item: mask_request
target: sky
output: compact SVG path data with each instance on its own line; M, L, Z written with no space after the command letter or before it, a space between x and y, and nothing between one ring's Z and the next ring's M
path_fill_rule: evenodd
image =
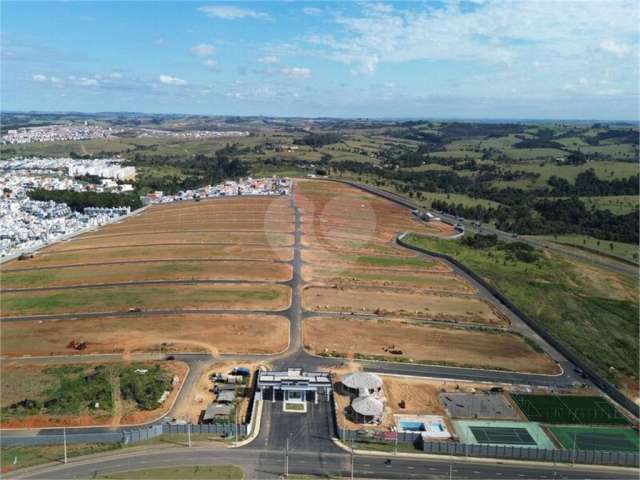
M305 2L292 0L276 2L32 2L0 2L1 110L76 111L115 111L239 115L404 118L508 118L639 120L639 46L640 2L623 0L501 0L384 2Z

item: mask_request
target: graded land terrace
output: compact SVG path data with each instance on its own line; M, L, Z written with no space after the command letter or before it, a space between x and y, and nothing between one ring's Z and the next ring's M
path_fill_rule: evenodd
M86 347L81 353L126 353L138 351L208 351L216 355L224 353L272 354L282 352L288 346L289 323L286 317L278 315L233 315L175 314L168 315L112 316L73 320L11 322L2 325L2 335L0 339L3 354L10 357L29 355L70 355L76 353L69 345L71 340L86 341Z
M307 318L304 322L303 337L305 348L316 354L360 358L383 359L387 361L442 364L554 374L559 372L555 363L520 336L509 332L483 330L482 326L509 327L509 321L498 308L479 295L476 289L444 263L434 258L420 256L393 243L397 234L406 231L429 233L435 230L448 233L448 227L438 228L441 222L422 223L406 209L388 201L344 184L302 180L297 182L296 197L302 216L304 277L303 304L306 310L318 312L320 316ZM425 325L425 321L448 322L439 326ZM403 352L395 355L387 352L391 346ZM355 317L365 315L366 319Z
M316 354L357 358L484 368L546 374L559 374L559 367L546 355L535 351L522 337L506 332L489 332L443 328L416 324L398 320L358 320L330 317L315 317L304 320L303 340L306 349ZM384 350L392 346L402 351L402 355L394 355Z
M26 315L35 315L67 313L126 311L131 308L138 308L146 310L163 309L186 309L203 310L210 309L233 310L243 309L250 310L282 310L288 308L290 301L290 288L280 285L251 285L239 284L209 284L97 287L88 292L84 289L58 290L27 292L16 291L3 293L3 302L2 317Z

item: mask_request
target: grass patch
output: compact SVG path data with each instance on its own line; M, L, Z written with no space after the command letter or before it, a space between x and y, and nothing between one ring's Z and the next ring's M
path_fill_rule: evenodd
M2 472L6 473L14 470L51 462L63 462L64 456L63 445L46 445L44 446L35 446L3 447L0 452ZM67 454L68 458L115 450L122 448L121 444L69 444L67 447Z
M224 306L245 301L274 301L281 297L283 289L261 286L240 286L236 288L213 286L192 285L187 287L148 287L134 286L94 288L89 296L84 290L71 290L36 293L4 293L3 298L3 314L8 315L14 314L21 315L58 312L118 310L125 310L135 305L147 308L194 307L205 305L217 305Z
M639 332L637 318L638 306L636 293L638 286L637 280L608 272L546 252L532 264L507 258L508 253L495 247L475 249L456 241L447 241L411 235L404 239L413 245L454 257L466 265L491 283L523 311L543 324L550 332L597 368L601 374L616 382L622 382L627 377L638 378L639 349L637 340Z
M235 480L240 480L244 478L243 472L240 468L235 466L190 465L188 466L176 466L124 471L101 476L97 478L110 479L148 479L153 480L170 479L174 480L191 479L198 479Z
M39 380L40 389L27 389L24 397L17 401L3 402L2 415L4 419L19 418L40 414L59 416L88 413L95 416L110 416L113 408L113 385L119 385L121 397L140 410L153 410L159 406L157 401L165 390L172 391L172 377L161 365L146 366L139 364L131 364L126 366L109 365L105 366L67 365L60 367L51 367L43 369L40 376L45 378ZM3 387L17 389L16 385L7 384L3 378Z
M385 257L363 255L357 257L356 261L359 265L385 267L399 267L403 266L420 267L428 268L434 266L435 262L418 258Z

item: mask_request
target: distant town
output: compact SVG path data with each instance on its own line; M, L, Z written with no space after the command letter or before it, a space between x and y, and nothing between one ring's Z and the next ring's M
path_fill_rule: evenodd
M186 139L199 139L249 136L249 131L225 131L207 130L173 131L149 128L140 129L105 127L98 125L91 125L86 121L82 124L53 125L10 129L2 137L2 144L25 144L38 142L71 141L94 139L109 139L123 135L134 136L142 138L147 137L170 137Z
M2 199L0 203L0 258L14 257L37 249L45 245L118 220L131 213L132 209L128 206L100 207L84 207L81 211L73 210L69 205L51 200L43 201L30 198L29 193L34 190L107 193L133 193L136 176L136 167L123 165L121 158L111 158L90 160L66 158L18 158L0 162L0 184L2 188ZM239 181L228 181L215 185L209 185L196 189L167 194L161 191L155 191L141 197L143 205L217 197L245 195L289 195L292 181L281 178L254 179L250 177Z

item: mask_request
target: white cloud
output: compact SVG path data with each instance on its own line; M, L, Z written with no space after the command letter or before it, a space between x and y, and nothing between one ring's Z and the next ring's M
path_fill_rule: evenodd
M38 82L44 82L48 81L48 77L46 75L40 74L35 74L33 75L32 76L32 80Z
M218 63L216 60L210 59L208 59L203 62L203 63L209 70L213 71L217 69Z
M307 15L318 15L322 13L322 11L320 8L312 7L306 7L302 9L302 12Z
M619 42L615 40L611 39L606 39L601 42L599 46L602 51L609 53L619 58L624 57L632 51L632 47L625 43Z
M123 78L123 74L119 72L114 72L109 75L109 76L111 79L118 80Z
M280 61L278 57L273 55L270 55L259 58L257 61L259 63L271 65L276 64Z
M210 5L201 7L198 10L204 13L209 17L218 18L228 20L233 20L245 18L269 18L269 15L251 9L247 9L229 5Z
M159 77L160 84L161 83L166 85L170 85L181 86L185 85L188 83L184 80L170 75L162 74Z
M200 45L196 45L191 48L191 53L197 56L209 56L213 55L216 51L216 49L213 45L207 44L198 44Z
M51 83L55 85L59 85L63 82L61 78L55 76L51 76L50 79Z
M312 73L311 69L304 67L287 67L281 69L281 72L290 78L303 79L307 79L311 77Z
M82 77L77 81L77 85L82 86L90 87L94 86L98 86L99 83L98 80L84 77Z

